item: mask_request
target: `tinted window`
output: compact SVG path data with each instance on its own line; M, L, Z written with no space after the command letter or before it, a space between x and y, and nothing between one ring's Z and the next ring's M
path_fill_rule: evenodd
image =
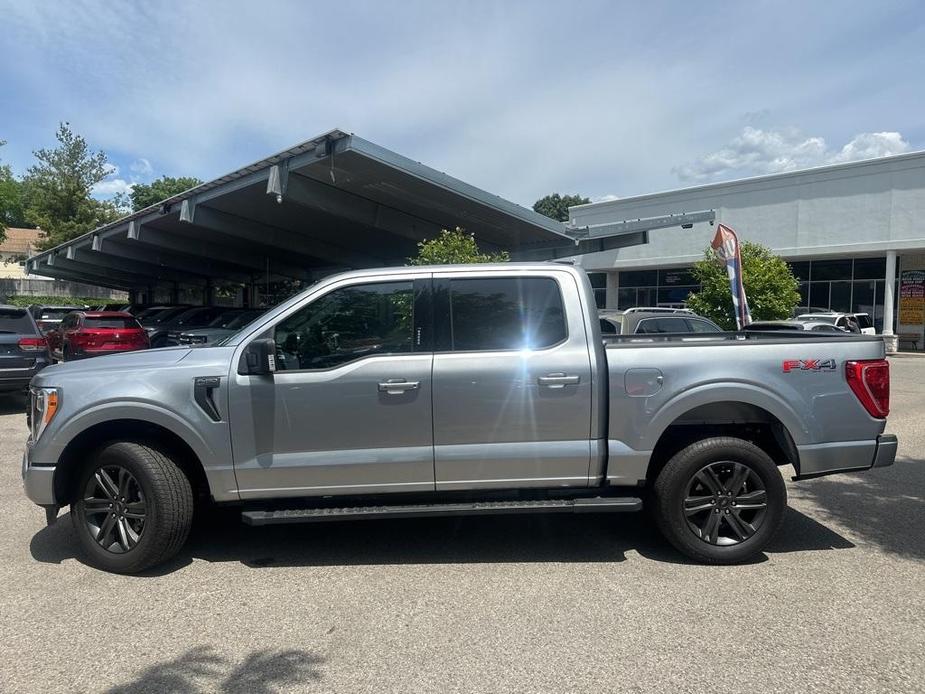
M811 267L812 281L831 280L850 280L852 277L852 262L849 258L845 260L835 260L813 261Z
M412 282L392 282L387 283L360 285L338 289L312 302L276 326L274 336L277 346L277 368L283 370L329 368L364 357L379 354L407 353L412 351L413 301Z
M685 319L677 317L666 317L662 318L653 318L641 320L636 329L636 334L671 333L684 333L689 332Z
M861 329L868 329L873 327L873 325L869 315L865 314L860 314L856 316L857 323Z
M451 349L459 351L484 350L541 349L561 342L567 335L562 299L556 281L550 278L487 278L450 280Z
M722 331L719 327L712 323L705 320L695 319L686 319L691 332L700 333L713 333Z
M189 310L170 322L172 326L188 328L197 327L205 327L215 318L220 314L227 311L227 308L217 307L200 307Z
M618 282L620 287L649 286L657 286L657 270L642 270L640 271L625 271L619 272Z
M61 326L62 329L69 329L77 327L79 315L75 313L71 313L66 316L62 319Z
M139 328L134 319L129 317L120 317L85 317L83 325L87 328Z
M35 334L35 329L26 311L24 310L0 310L0 333L31 334Z
M603 335L613 335L618 334L617 324L616 326L612 321L605 319L600 319L600 323L601 331Z
M40 320L60 320L69 313L75 310L74 308L53 308L51 309L44 309L38 312L37 319Z
M854 279L871 279L875 280L884 278L886 273L886 262L885 258L867 258L863 259L856 259L854 262Z

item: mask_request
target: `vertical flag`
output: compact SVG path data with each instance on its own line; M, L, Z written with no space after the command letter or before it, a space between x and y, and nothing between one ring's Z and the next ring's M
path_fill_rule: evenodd
M738 239L734 230L720 223L711 245L718 258L725 263L736 317L736 322L739 329L752 322L744 289L742 277L742 264Z

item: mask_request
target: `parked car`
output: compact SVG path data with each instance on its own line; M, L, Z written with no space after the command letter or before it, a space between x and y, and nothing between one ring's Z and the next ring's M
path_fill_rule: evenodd
M791 319L796 319L798 316L807 314L828 313L829 309L825 308L806 306L796 306L791 313Z
M26 389L33 376L50 363L47 343L31 314L27 309L8 305L0 305L0 392L19 391Z
M30 305L29 311L35 320L38 327L42 333L46 333L51 330L57 327L65 316L73 311L85 309L85 306L69 305Z
M145 349L149 346L148 338L144 330L133 316L125 312L76 311L66 315L59 327L46 334L52 358L58 361L67 361L108 354Z
M681 333L714 333L723 332L721 328L711 321L686 309L676 309L640 307L628 309L623 311L601 310L599 314L601 332L604 337L615 335Z
M853 317L857 322L860 328L861 333L868 335L876 335L876 329L870 316L868 313L851 313L846 315Z
M235 309L221 314L204 328L190 330L182 332L179 336L179 344L188 345L198 345L210 343L233 334L264 313L266 309Z
M851 314L832 312L827 312L823 313L814 313L799 315L796 320L817 323L823 322L828 323L846 332L861 334L861 328L856 318Z
M227 310L227 307L209 306L211 307L192 307L173 315L170 319L160 321L156 326L147 329L152 348L164 347L179 344L180 333L185 330L205 327L221 313Z
M780 320L778 321L756 321L744 327L745 331L804 331L821 332L839 335L845 335L849 333L831 323L805 320Z
M638 511L651 493L652 515L665 537L683 554L697 561L722 564L746 561L768 545L784 518L788 493L778 467L792 464L799 479L893 464L898 439L884 432L889 408L889 368L882 340L871 337L726 332L701 343L685 342L689 335L666 335L656 347L631 335L602 340L592 286L580 268L550 263L372 269L330 276L272 309L219 346L153 350L67 364L40 373L33 379L31 429L22 464L26 494L54 521L60 507L70 505L75 537L93 566L129 574L163 562L179 551L189 534L196 497L238 507L243 521L256 525L332 520L468 514Z
M155 327L160 323L169 320L192 307L185 305L159 305L149 307L133 315L137 318L143 327Z

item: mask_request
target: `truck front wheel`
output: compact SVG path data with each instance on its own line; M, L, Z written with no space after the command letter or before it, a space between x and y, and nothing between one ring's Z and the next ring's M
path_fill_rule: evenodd
M189 480L171 459L154 448L137 442L114 442L97 449L78 476L75 498L71 508L71 518L85 555L91 565L106 571L128 574L139 572L163 562L177 553L188 537L193 515L193 496Z
M748 441L731 437L714 437L693 443L674 455L660 472L654 484L655 517L660 530L667 540L686 556L700 562L716 564L732 564L746 561L762 551L780 525L787 502L786 487L776 465L764 451Z

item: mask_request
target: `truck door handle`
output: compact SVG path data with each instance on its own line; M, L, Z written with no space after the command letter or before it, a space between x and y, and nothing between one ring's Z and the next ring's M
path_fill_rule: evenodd
M408 381L404 379L396 378L398 379L388 379L387 381L378 383L378 388L379 392L383 392L389 394L400 394L409 391L418 389L420 385L420 381Z
M564 373L552 373L537 378L537 383L541 386L552 388L562 388L567 385L575 385L580 383L580 375L568 375Z

